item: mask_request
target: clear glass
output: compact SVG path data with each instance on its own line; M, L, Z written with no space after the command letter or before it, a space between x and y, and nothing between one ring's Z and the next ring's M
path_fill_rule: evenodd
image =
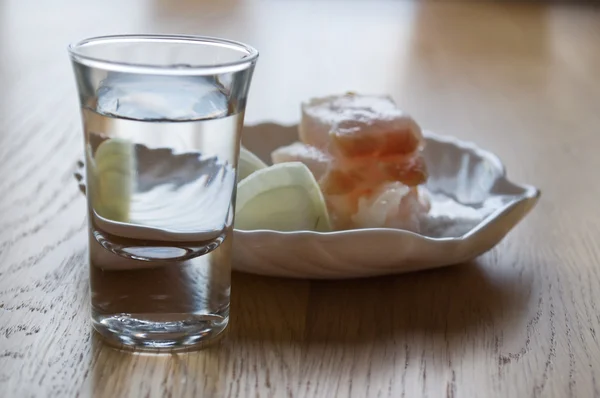
M258 53L255 49L241 43L206 37L176 36L125 35L93 38L69 46L80 100L85 146L92 316L93 327L111 342L142 348L187 348L199 346L213 339L226 328L229 315L232 233L235 209L236 179L241 133L247 96Z

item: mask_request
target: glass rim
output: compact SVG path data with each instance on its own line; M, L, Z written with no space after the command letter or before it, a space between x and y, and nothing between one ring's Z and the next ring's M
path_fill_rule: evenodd
M148 73L166 75L198 75L215 74L227 72L233 72L245 69L255 62L260 52L253 47L238 41L209 36L170 34L119 34L90 37L68 45L68 51L72 60L87 66L108 70L138 73ZM170 41L191 44L206 44L219 45L232 49L241 50L248 55L232 61L208 65L197 64L184 68L179 68L167 65L160 65L149 63L114 61L83 54L77 50L88 44L96 42L132 42L155 41L155 40Z

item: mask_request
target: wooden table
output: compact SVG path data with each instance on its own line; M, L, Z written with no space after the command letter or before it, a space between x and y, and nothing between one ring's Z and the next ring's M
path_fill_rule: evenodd
M0 396L315 397L600 397L600 111L600 11L592 5L498 1L432 1L428 2L320 1L261 2L245 1L67 1L41 2L9 0L0 3L0 384ZM297 121L301 99L349 90L390 94L426 128L472 141L495 151L505 162L511 179L538 185L544 193L537 209L496 248L471 264L429 272L365 280L317 282L273 279L235 273L233 280L232 315L228 336L221 344L205 351L160 356L128 354L106 347L90 329L84 203L71 174L83 147L74 82L64 46L86 36L126 32L196 33L228 37L251 43L261 51L247 111L247 124L267 120L289 123Z

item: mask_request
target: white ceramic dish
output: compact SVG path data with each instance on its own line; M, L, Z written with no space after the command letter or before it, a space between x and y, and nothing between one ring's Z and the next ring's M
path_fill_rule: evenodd
M536 204L540 194L539 190L532 186L513 183L507 179L503 165L495 155L472 144L427 132L424 154L430 174L426 187L431 194L432 208L421 234L396 229L367 229L320 233L307 231L283 232L268 230L244 231L235 229L233 269L244 272L280 277L331 279L366 277L415 271L457 264L468 261L491 249L503 239L510 230L518 224ZM244 127L243 144L269 164L271 150L297 140L297 126L284 126L272 123ZM84 187L80 162L76 176L82 188Z

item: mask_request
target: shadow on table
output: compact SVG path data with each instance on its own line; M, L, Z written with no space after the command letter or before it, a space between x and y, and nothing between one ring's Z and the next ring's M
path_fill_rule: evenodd
M233 280L232 315L229 337L235 343L251 340L293 341L302 345L316 343L363 343L391 339L400 339L425 333L438 336L451 345L454 337L459 339L468 333L493 325L494 329L502 329L504 321L509 321L505 315L524 309L529 299L529 283L513 268L495 264L493 271L476 263L471 263L444 269L410 274L367 279L340 281L318 281L308 282L235 274Z

